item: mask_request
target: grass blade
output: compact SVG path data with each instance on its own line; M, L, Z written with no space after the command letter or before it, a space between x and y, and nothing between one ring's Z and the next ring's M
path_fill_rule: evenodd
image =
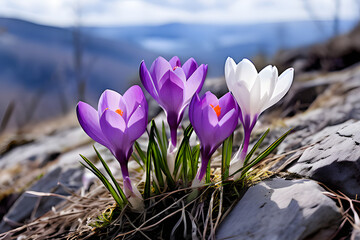
M139 155L139 156L143 163L147 162L146 161L146 155L142 149L141 148L138 142L136 140L134 144L136 150ZM141 161L137 161L140 166L144 169L144 165L139 162Z
M154 163L158 165L160 171L161 169L164 174L165 174L166 178L167 184L171 187L175 185L175 182L170 172L167 161L167 140L164 140L164 134L160 135L160 134L154 120L151 122L151 126L154 131L154 134L156 138L158 144L154 144L153 146L156 153L156 157ZM163 124L163 131L165 131L165 128ZM165 137L166 139L166 134ZM160 150L159 148L160 145Z
M190 166L191 173L190 174L189 173L190 177L191 182L195 177L197 173L198 167L199 158L200 154L200 144L197 144L192 150L192 154Z
M93 163L84 156L82 155L80 155L85 162L89 165L87 166L81 162L79 163L81 164L86 168L96 175L108 190L113 197L117 204L121 207L125 206L124 205L124 203L114 188L109 181Z
M267 131L264 132L257 142L253 147L249 153L247 155L244 161L244 165L245 167L252 156L253 154L257 149L263 141L269 132L270 130L268 127Z
M205 181L206 183L210 183L210 175L211 169L210 165L211 161L209 160L206 171L206 176Z
M228 178L229 174L229 168L231 159L233 143L233 135L235 134L231 134L223 143L222 152L222 161L221 168L222 180L224 180Z
M189 145L189 140L191 135L193 131L193 128L191 124L189 124L187 128L184 131L184 136L182 141L179 147L179 150L176 156L175 161L175 165L173 175L176 176L181 165L182 162L183 164L183 155L185 151L186 147L186 145Z
M279 138L275 141L265 150L256 158L250 163L245 166L242 171L242 173L240 179L244 178L246 174L251 168L252 167L268 156L287 136L291 133L293 129L290 129Z
M110 177L115 186L123 201L123 202L127 203L127 199L123 191L115 178L112 173L110 169L98 151L95 147L94 145L93 147L98 157L101 162L107 173Z
M166 148L168 145L168 139L166 135L166 131L164 121L162 121L162 139L165 146Z

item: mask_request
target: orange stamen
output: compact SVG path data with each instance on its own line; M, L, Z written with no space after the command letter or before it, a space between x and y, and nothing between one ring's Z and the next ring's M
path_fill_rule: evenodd
M119 114L121 116L123 116L123 111L121 109L117 109L115 112Z
M177 66L176 65L173 69L174 72L175 70L176 69L180 67Z
M218 106L220 105L218 105L214 107L211 103L210 105L214 110L218 118L220 116L221 112L221 107Z

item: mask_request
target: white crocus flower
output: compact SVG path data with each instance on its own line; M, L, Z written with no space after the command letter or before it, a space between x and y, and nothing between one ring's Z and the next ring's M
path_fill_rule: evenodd
M228 57L225 64L225 77L228 88L235 98L240 106L241 112L239 115L240 121L242 122L244 130L244 138L241 150L240 157L233 160L231 169L239 169L242 165L247 153L251 132L260 114L267 109L279 101L288 91L293 81L294 69L290 68L285 70L279 77L277 67L269 65L258 73L253 63L247 59L243 59L240 63L236 64L232 58Z
M247 59L243 59L240 63L236 64L232 58L228 57L225 64L225 77L227 85L237 101L242 111L242 116L239 116L243 123L248 115L251 121L258 117L262 112L276 103L287 93L293 81L294 69L290 68L286 70L278 77L278 71L276 67L270 65L266 67L258 73L252 62Z

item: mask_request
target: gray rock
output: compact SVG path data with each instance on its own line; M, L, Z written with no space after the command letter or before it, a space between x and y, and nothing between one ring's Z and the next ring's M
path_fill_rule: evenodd
M295 180L274 179L262 182L250 188L220 226L217 233L217 239L228 239L275 240L304 239L311 236L314 239L328 239L336 230L337 224L341 219L341 215L339 210L334 201L327 197L321 192L325 191L315 182L310 180Z
M52 196L48 197L31 195L27 193L23 193L12 206L4 217L0 225L0 233L8 231L15 227L24 223L27 221L32 220L41 216L50 210L54 206L60 203L64 199ZM54 193L62 195L69 195L71 191L75 191L82 186L82 182L83 168L72 168L65 170L60 167L58 167L44 176L31 187L27 190L48 193Z
M353 232L352 232L350 240L360 240L360 230L358 229L356 229L354 228Z
M30 143L13 149L0 156L0 169L9 168L17 164L25 164L28 162L32 162L38 164L40 167L55 159L59 155L70 150L83 145L90 142L90 139L84 132L81 128L72 128L64 131L59 132L53 135L45 136Z
M312 178L325 184L334 190L339 190L352 197L360 193L360 121L355 122L351 121L339 125L326 128L318 133L303 140L305 143L316 143L315 145L305 150L304 152L296 163L288 169L288 171Z

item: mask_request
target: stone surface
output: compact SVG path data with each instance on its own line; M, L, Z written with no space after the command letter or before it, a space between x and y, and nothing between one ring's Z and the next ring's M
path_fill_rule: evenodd
M339 209L333 201L322 193L324 191L316 182L309 180L286 180L277 178L262 182L250 188L232 211L221 224L217 232L216 239L228 239L275 240L304 239L310 237L313 239L327 239L336 231L337 225L341 219L341 215Z
M325 184L334 190L339 190L351 197L355 197L356 194L360 194L360 121L355 122L351 121L342 124L326 128L318 133L303 140L303 142L312 143L316 143L315 145L305 150L297 162L292 166L288 170L319 181Z
M351 236L350 240L360 240L360 229L354 229L351 235Z
M24 223L24 221L38 218L50 210L54 206L64 200L62 198L51 196L36 196L24 192L12 206L4 217L0 224L0 233L7 231ZM44 176L27 190L39 192L60 194L64 196L69 195L71 191L75 191L82 186L82 182L83 168L72 168L65 170L59 167Z

